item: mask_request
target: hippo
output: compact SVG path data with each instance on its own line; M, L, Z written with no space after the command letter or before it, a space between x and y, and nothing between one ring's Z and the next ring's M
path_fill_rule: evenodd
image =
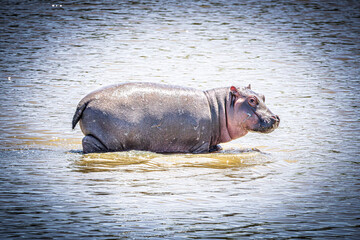
M197 89L170 85L137 82L112 85L105 87L90 93L81 100L78 105L72 121L72 129L79 121L81 130L85 136L82 141L83 153L92 153L134 150L148 151L160 153L203 153L216 151L220 149L219 143L224 143L243 136L252 131L263 133L270 133L279 126L280 118L272 113L265 105L265 96L252 91L250 85L246 87L225 87L202 91Z

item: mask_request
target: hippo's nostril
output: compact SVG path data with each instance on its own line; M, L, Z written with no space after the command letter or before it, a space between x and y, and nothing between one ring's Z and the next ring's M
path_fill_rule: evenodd
M277 122L280 122L280 119L278 115L273 115L271 118Z

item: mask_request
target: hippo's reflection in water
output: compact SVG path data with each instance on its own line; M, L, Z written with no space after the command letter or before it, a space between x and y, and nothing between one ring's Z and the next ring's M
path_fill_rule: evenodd
M130 165L137 165L135 169L139 170L154 171L165 170L169 168L188 167L222 168L247 167L258 165L262 165L273 162L273 160L270 154L255 148L242 148L238 146L228 144L224 144L224 149L216 153L194 154L163 154L141 151L135 151L98 153L84 154L78 161L74 162L75 171L88 172L111 171L123 170L128 171Z

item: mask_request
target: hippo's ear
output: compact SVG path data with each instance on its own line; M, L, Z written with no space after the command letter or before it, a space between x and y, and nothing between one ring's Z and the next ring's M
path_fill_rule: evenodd
M251 89L251 84L250 84L245 88L250 89Z
M236 87L235 86L231 86L230 89L231 94L233 95L237 95L238 93L238 91Z

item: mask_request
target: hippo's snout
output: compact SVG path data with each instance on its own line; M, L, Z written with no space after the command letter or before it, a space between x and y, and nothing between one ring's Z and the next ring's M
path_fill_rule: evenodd
M280 119L278 115L274 115L272 116L271 117L271 118L274 123L272 124L275 124L277 129L278 125L279 127Z
M275 115L270 118L272 119L274 128L272 129L275 129L279 126L280 120L279 116L277 115Z
M278 128L280 121L280 119L278 115L272 115L271 117L260 122L260 128L258 130L259 132L264 133L269 133L273 131L277 128Z

